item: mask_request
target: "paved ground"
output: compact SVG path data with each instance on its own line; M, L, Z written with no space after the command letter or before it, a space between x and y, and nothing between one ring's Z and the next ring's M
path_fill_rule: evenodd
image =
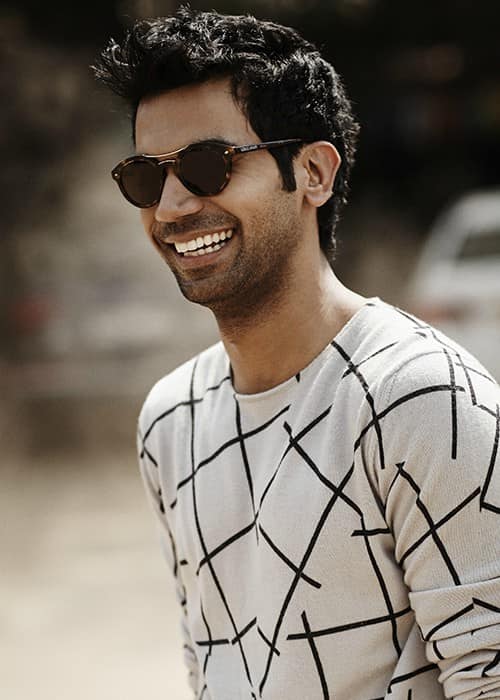
M105 454L81 457L68 454L34 461L19 457L2 460L2 470L0 547L2 562L0 585L0 670L2 697L13 700L182 700L189 697L181 655L176 604L170 579L157 545L154 518L145 501L133 454L109 457Z

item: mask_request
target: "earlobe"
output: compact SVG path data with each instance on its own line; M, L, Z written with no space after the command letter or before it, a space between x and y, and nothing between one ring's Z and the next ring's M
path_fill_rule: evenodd
M305 183L304 196L307 202L312 206L317 208L325 204L332 195L335 178L341 163L341 158L336 148L330 142L324 141L318 141L308 145L304 150L302 154L302 163L306 174Z

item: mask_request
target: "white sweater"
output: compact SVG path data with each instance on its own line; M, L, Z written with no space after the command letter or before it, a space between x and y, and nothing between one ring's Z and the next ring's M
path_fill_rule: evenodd
M500 390L486 370L462 348L426 324L376 298L365 304L325 349L301 373L273 389L254 395L238 395L232 387L228 357L220 342L158 381L146 400L139 421L140 466L146 487L161 524L165 553L176 578L185 635L185 656L195 697L204 700L322 700L422 700L500 698Z

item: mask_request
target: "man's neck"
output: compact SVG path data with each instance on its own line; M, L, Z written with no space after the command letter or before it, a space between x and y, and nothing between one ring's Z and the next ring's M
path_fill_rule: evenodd
M316 277L307 278L294 286L294 291L285 295L284 299L268 305L258 318L247 319L242 323L228 319L217 319L221 337L231 362L235 389L240 393L249 394L261 392L274 387L298 373L314 359L338 333L351 317L362 307L366 300L342 285L325 260Z

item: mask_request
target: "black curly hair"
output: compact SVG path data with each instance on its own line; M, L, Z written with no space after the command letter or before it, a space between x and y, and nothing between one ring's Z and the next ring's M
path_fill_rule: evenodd
M292 138L300 138L307 142L326 140L334 144L342 159L332 196L318 211L318 227L321 247L331 264L335 253L335 228L342 208L347 200L349 175L353 165L359 128L339 76L314 46L292 29L269 21L261 21L252 16L223 15L216 12L201 12L184 5L171 16L137 21L126 34L121 46L112 39L92 67L96 78L125 100L131 109L133 134L138 105L142 98L190 84L201 83L210 79L229 77L233 94L256 134L264 141ZM285 191L293 191L296 187L292 162L301 145L293 145L270 151L278 165Z

